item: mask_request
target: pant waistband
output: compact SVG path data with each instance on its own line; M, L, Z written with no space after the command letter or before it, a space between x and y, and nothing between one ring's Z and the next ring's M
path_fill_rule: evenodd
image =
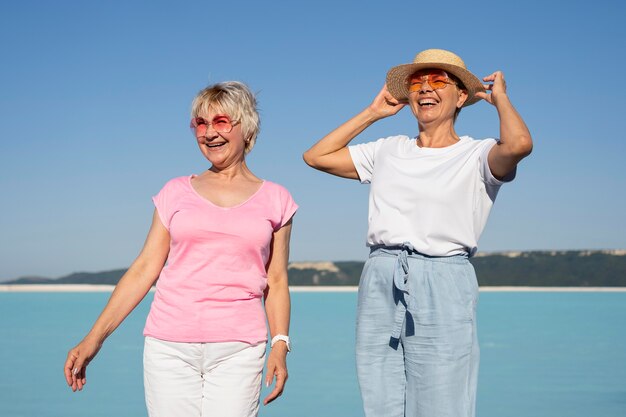
M421 259L434 262L438 262L458 264L463 264L468 262L469 256L467 252L448 256L435 256L427 255L417 251L410 243L403 243L405 244L392 246L384 245L375 245L370 247L370 258L378 256L396 257L403 253L404 253L406 257L417 259Z

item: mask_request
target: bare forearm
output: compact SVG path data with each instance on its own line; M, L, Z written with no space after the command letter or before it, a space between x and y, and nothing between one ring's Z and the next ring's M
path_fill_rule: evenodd
M279 334L288 335L289 333L290 317L290 296L286 278L270 285L265 301L265 307L270 333L272 337Z
M158 276L160 269L152 268L146 265L141 261L137 260L124 275L115 288L107 304L87 336L87 338L94 338L98 343L102 343L120 324L141 301L148 292Z
M334 130L324 137L308 150L304 155L304 159L309 165L313 165L318 159L333 153L347 146L351 140L379 119L367 108Z
M525 123L510 101L507 96L499 97L496 106L500 121L500 143L511 157L519 157L519 160L528 155L532 150L532 142L531 135Z
M500 120L500 143L492 148L489 154L489 165L493 175L497 178L502 179L515 169L517 165L520 161L531 153L533 145L530 133L526 125L521 117L510 102L506 95L501 95L495 103Z
M500 121L500 140L497 146L492 147L489 153L488 161L492 174L497 178L502 179L515 169L518 163L532 151L532 139L529 131L525 123L510 101L506 93L506 85L502 71L497 71L483 78L486 83L493 82L484 86L487 91L491 90L490 95L486 92L477 92L476 96L483 99L496 107Z
M349 142L353 139L379 118L368 108L363 111L327 135L318 142L303 155L304 160L309 166L328 173L342 177L352 179L358 179L358 175L347 146Z
M404 104L399 103L388 91L385 85L368 107L317 142L314 146L304 153L303 158L307 164L314 168L342 177L353 179L359 178L347 146L349 142L357 136L373 123L383 118L394 115L403 108Z

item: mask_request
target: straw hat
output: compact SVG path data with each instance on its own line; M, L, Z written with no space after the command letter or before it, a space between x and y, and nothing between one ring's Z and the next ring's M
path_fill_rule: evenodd
M408 87L408 78L418 70L432 68L441 69L461 80L468 92L468 98L462 107L465 107L475 103L481 99L475 96L476 92L485 91L482 83L477 77L467 70L465 64L461 58L452 52L440 49L428 49L417 54L412 64L404 64L391 68L387 74L386 83L389 91L393 97L399 100L406 100L409 94Z

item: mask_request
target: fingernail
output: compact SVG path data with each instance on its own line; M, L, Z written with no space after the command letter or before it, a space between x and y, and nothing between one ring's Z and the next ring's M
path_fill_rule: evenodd
M73 372L73 375L77 375L79 371L78 368L74 368L72 372Z

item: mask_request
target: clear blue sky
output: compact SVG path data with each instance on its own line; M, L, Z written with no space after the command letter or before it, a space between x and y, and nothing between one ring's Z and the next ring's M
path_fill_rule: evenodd
M340 1L290 2L38 1L24 0L0 4L0 190L0 280L29 275L56 277L75 271L95 271L129 266L141 247L154 209L150 199L168 179L208 169L188 129L189 105L196 92L209 83L241 79L258 92L262 121L261 135L247 162L258 176L286 185L301 206L294 223L291 260L361 260L368 254L365 245L368 186L318 173L302 163L301 154L315 141L366 106L382 86L388 68L409 61L423 48L446 48L459 54L473 72L482 77L498 69L505 72L510 96L532 131L535 142L534 153L520 165L517 179L501 191L480 244L481 251L520 250L626 248L626 190L623 80L626 6L620 1L571 2L567 1L482 2L450 1L440 3ZM456 132L480 138L499 136L496 110L483 102L462 111ZM357 143L395 134L415 135L418 128L408 109L372 127L357 139Z

